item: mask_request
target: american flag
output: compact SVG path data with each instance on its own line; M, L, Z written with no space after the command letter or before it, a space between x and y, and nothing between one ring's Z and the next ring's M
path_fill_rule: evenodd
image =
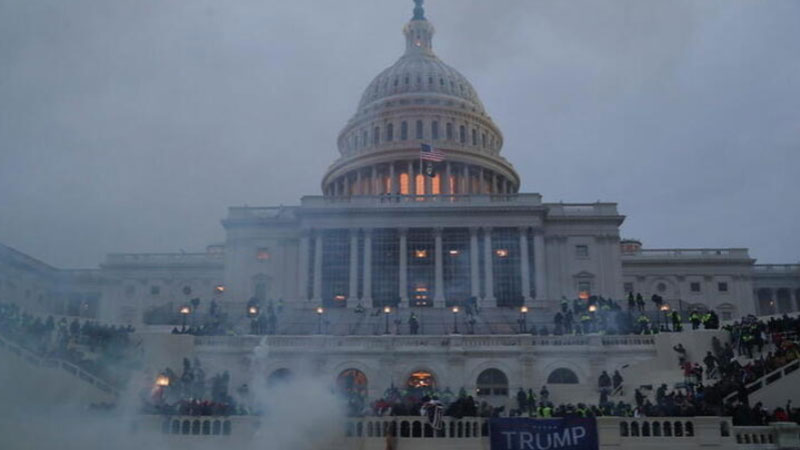
M420 155L421 160L436 162L441 162L445 160L445 154L441 150L433 148L430 144L421 144Z

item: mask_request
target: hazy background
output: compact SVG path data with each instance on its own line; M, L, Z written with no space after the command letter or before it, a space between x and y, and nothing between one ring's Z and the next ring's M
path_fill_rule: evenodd
M95 267L107 252L196 251L225 237L219 222L228 206L297 204L301 195L317 195L323 170L337 157L335 140L371 79L400 56L405 45L400 29L411 16L412 0L235 0L0 0L0 241L60 267ZM616 201L627 218L622 235L642 239L647 247L748 247L761 262L797 262L800 258L800 176L800 1L736 1L427 0L427 14L438 30L433 44L439 56L470 78L505 137L504 154L522 175L524 191L543 193L546 201Z

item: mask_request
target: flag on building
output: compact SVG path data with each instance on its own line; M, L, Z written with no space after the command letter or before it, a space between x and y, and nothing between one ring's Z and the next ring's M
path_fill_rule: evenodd
M424 161L437 162L441 162L445 160L445 156L444 152L439 149L435 149L435 148L428 144L421 144L420 159Z

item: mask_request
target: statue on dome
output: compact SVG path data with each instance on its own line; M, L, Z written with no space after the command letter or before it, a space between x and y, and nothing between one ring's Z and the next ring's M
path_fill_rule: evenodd
M424 0L414 0L415 5L414 12L413 20L426 20L424 14L424 10L423 3L424 5Z

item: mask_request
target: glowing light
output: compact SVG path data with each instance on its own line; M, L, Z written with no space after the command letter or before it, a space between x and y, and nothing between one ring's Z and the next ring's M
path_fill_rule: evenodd
M191 308L188 306L183 306L179 309L179 313L183 315L187 315L191 314Z
M588 300L589 298L589 292L585 291L581 291L579 294L579 298L582 300Z
M155 383L156 385L161 387L165 387L169 386L170 382L169 378L165 375L162 374L157 377Z
M269 259L270 258L270 254L268 250L266 249L259 249L257 252L256 259L260 261L264 261Z
M520 308L520 312L524 314L527 314L528 312L529 311L527 306L523 306Z
M318 307L316 308L316 312L318 315L322 315L324 312L324 308L322 307Z
M597 310L597 306L595 305L590 305L588 309L591 312L596 312Z
M248 309L248 314L251 316L255 316L259 314L259 308L256 306L250 306Z
M453 256L456 256L460 254L460 251L456 249L451 249L450 251L449 249L449 254Z
M660 306L660 311L665 312L669 310L670 308L671 307L667 304L664 304Z
M387 306L385 306L383 310L384 313L387 314L391 313L391 307Z
M346 297L343 295L337 295L333 298L338 301L342 301L346 300Z
M224 293L225 289L225 286L221 285L219 285L215 287L215 291L217 294L221 294Z
M508 256L509 255L509 251L506 249L499 249L495 251L497 257L504 258Z
M415 257L418 258L426 258L428 254L427 250L415 250Z
M452 308L452 312L455 314L457 314L459 311L459 307L457 306L453 306Z

